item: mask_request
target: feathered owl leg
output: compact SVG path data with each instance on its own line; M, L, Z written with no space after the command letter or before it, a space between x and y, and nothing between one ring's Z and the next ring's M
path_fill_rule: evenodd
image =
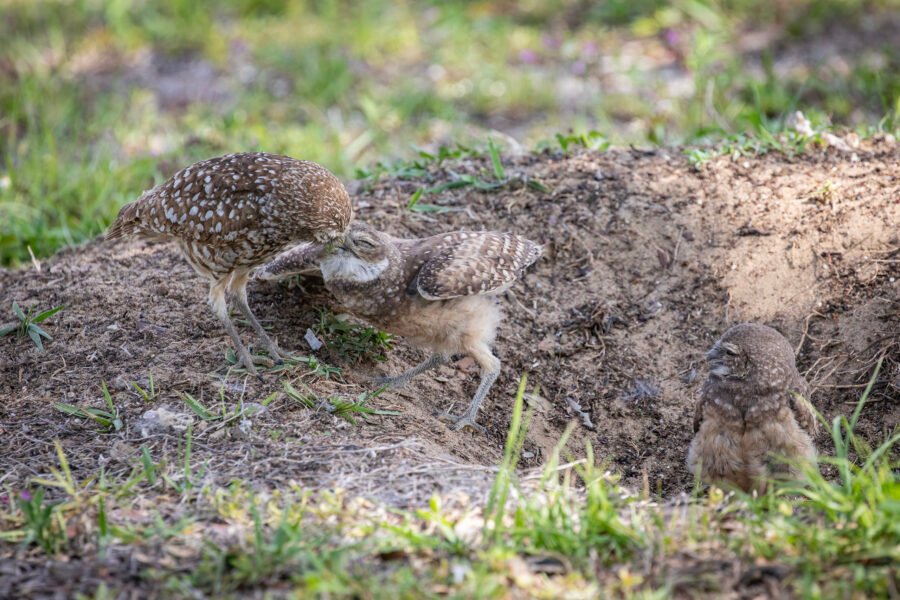
M233 342L238 360L238 364L243 366L249 373L256 374L256 370L253 359L242 342L228 314L225 290L228 282L228 278L216 281L211 284L209 294L209 303L211 308L222 323Z
M448 412L441 415L440 418L448 418L453 420L452 430L457 431L468 426L484 433L485 429L475 421L480 406L484 400L500 373L500 360L495 357L486 343L479 343L473 348L468 349L470 353L481 366L481 380L473 398L465 412L460 416L453 415Z
M282 354L276 343L271 339L263 327L252 312L247 301L247 293L246 289L249 273L243 273L233 277L231 282L230 289L232 295L236 306L244 317L250 324L273 360L277 363L281 363L283 358Z
M443 364L447 361L447 356L437 352L432 354L429 358L412 368L397 376L391 377L381 377L375 378L375 382L379 385L386 385L393 388L402 387L409 383L409 381L418 375Z

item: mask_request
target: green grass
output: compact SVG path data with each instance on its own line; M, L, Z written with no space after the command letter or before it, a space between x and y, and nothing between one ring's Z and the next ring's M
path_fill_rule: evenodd
M342 359L354 365L366 361L386 361L386 354L392 347L393 336L381 330L354 322L338 316L323 308L319 314L319 321L314 327L315 333L323 338L326 347Z
M43 339L52 340L52 336L38 325L53 316L65 307L61 306L35 313L33 308L29 308L27 312L23 311L17 302L13 301L11 307L15 320L8 323L0 324L0 338L15 333L17 338L29 337L39 352L44 352Z
M140 585L180 597L231 597L257 589L281 589L307 595L329 594L335 597L506 597L512 588L522 595L551 598L566 595L664 599L675 590L716 592L717 582L728 580L726 569L711 579L702 575L705 556L734 565L738 572L763 566L780 575L796 597L888 597L896 582L895 566L900 558L900 482L897 478L897 430L877 448L867 448L852 429L869 396L867 388L851 417L839 416L827 423L836 452L821 459L839 474L831 480L810 467L806 484L773 484L763 497L725 493L715 488L675 505L657 504L620 487L616 476L604 470L588 446L583 460L568 459L566 432L538 477L524 481L516 467L531 415L524 410L527 384L523 377L514 402L512 422L503 457L484 506L475 494L461 504L434 496L418 508L399 510L335 492L311 492L293 482L267 491L235 481L227 487L203 485L203 471L192 458L190 429L186 432L179 461L156 460L145 446L128 474L114 477L102 471L79 481L60 446L49 477L34 477L27 489L4 488L0 498L0 539L50 557L78 553L83 559L113 551L118 555L156 547L163 555L178 551L179 564L161 560L138 571ZM121 585L114 576L106 582L108 592Z
M357 417L366 420L368 416L378 415L383 416L391 416L401 414L395 411L376 409L366 405L370 400L377 397L385 390L381 387L373 392L362 392L354 398L341 395L334 395L327 398L320 398L304 384L303 391L298 390L289 382L283 382L283 389L287 397L291 400L310 410L322 410L346 421L352 425L358 425Z
M92 407L84 408L67 403L55 403L53 407L62 412L77 417L94 421L102 428L108 431L118 431L122 429L124 425L122 420L105 383L103 383L102 389L106 406L105 410Z
M711 3L704 0L606 2L593 6L569 0L509 5L455 1L424 7L417 3L370 0L355 3L270 0L191 1L1 0L0 59L0 265L14 265L76 243L101 233L122 205L180 167L201 158L234 150L268 150L320 161L344 177L358 170L368 175L401 158L409 165L408 175L415 176L421 148L485 147L493 165L483 176L453 183L490 188L506 181L497 132L510 133L527 147L546 147L548 139L561 147L719 142L726 136L749 135L762 139L783 130L785 117L800 108L816 123L896 132L900 110L900 59L896 45L875 42L867 52L844 57L847 67L809 63L785 74L779 71L779 56L763 52L759 61L734 49L742 31L776 23L787 45L812 41L830 21L857 23L865 15L874 20L897 4L892 0L869 0ZM660 68L634 61L642 55L676 57ZM617 84L599 77L605 59L616 70ZM416 201L410 210L440 212L440 203ZM202 63L212 70L209 80L185 67ZM669 88L671 76L681 77L682 89ZM587 86L582 93L565 91L574 84ZM442 161L438 150L424 153Z

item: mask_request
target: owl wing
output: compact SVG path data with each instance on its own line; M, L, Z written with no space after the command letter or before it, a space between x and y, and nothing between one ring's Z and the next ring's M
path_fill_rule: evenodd
M276 280L299 274L320 274L319 261L325 249L324 245L311 243L303 243L284 251L271 261L257 269L254 274L254 278L264 280Z
M186 167L155 188L143 193L139 199L124 206L107 235L108 240L134 233L152 236L177 236L212 247L254 237L259 226L261 204L271 193L277 181L277 169L283 169L288 165L282 157L270 157L254 154L237 154L211 158Z
M810 388L807 382L799 374L789 391L789 405L799 425L810 435L815 436L818 432L818 422L813 405L810 400Z
M489 232L454 232L428 239L417 252L427 257L414 280L416 290L423 297L430 300L441 300L473 295L491 295L503 292L519 277L526 268L537 260L541 253L541 246L520 236L507 233Z
M700 397L696 403L693 421L693 432L696 433L699 431L704 415L705 407L708 402L708 398L706 394L701 393Z

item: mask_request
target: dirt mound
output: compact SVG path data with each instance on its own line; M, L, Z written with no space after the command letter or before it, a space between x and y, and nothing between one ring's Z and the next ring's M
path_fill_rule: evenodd
M478 381L471 361L464 359L371 400L370 407L400 412L353 425L323 410L311 410L281 393L283 380L306 384L321 398L336 394L353 397L373 387L365 377L378 372L396 373L422 359L399 340L384 364L349 365L325 348L319 359L343 368L343 379L311 378L306 365L259 379L226 374L227 336L206 305L206 287L168 245L135 241L116 244L93 243L59 253L36 270L0 271L0 306L66 307L46 324L54 338L40 355L27 339L0 339L0 470L13 485L55 463L53 440L60 440L76 472L93 473L99 464L125 472L137 459L141 444L173 460L184 436L178 432L142 429L142 414L161 408L192 416L181 395L187 392L213 411L278 395L268 408L240 427L196 419L194 455L205 463L206 481L224 484L236 475L272 487L293 479L309 487L344 486L400 504L452 487L498 461L509 424L512 397L522 372L540 391L528 400L536 414L525 448L523 465L539 465L572 419L578 420L572 451L590 439L596 455L631 482L666 496L691 487L684 463L696 390L705 375L702 354L729 325L757 320L780 329L799 350L799 365L814 387L813 401L826 416L850 412L881 356L885 362L859 426L865 438L878 441L900 421L900 146L881 140L850 154L822 149L794 157L772 154L754 158L715 158L696 171L678 150L545 153L503 160L511 180L539 182L483 191L471 185L424 195L420 202L442 207L448 212L410 212L406 204L418 188L491 175L489 161L476 159L435 165L424 180L391 178L351 185L359 218L400 236L428 235L461 228L515 231L544 245L544 256L507 299L496 350L504 371L479 414L489 433L453 432L431 413L467 403ZM294 285L257 283L251 287L251 304L286 349L309 356L304 333L333 301L315 278ZM52 409L53 402L103 408L102 383L106 382L126 427L121 432L103 433L95 424Z

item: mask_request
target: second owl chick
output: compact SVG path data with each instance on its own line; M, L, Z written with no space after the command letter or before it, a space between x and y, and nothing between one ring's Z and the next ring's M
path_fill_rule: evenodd
M702 388L694 419L695 436L688 451L687 466L692 473L699 473L701 479L708 484L730 484L748 492L754 490L763 493L768 480L800 477L797 461L815 461L816 452L811 437L817 433L817 420L809 403L809 386L796 367L793 349L785 338L774 329L759 324L745 323L730 328L713 346L706 355L709 367L709 375ZM791 462L784 463L777 457L784 457Z
M276 279L307 270L317 263L328 289L347 310L383 329L406 338L414 346L430 350L431 357L399 376L380 380L392 386L403 386L417 375L446 362L453 354L469 354L480 365L482 378L476 393L464 414L456 419L453 428L457 430L465 426L480 428L475 422L478 409L500 372L500 360L490 351L501 315L494 296L506 291L530 264L535 263L541 252L540 246L517 235L494 232L454 232L421 239L398 239L363 224L354 224L340 246L330 252L317 245L302 246L284 253L259 271L257 277L264 279Z

